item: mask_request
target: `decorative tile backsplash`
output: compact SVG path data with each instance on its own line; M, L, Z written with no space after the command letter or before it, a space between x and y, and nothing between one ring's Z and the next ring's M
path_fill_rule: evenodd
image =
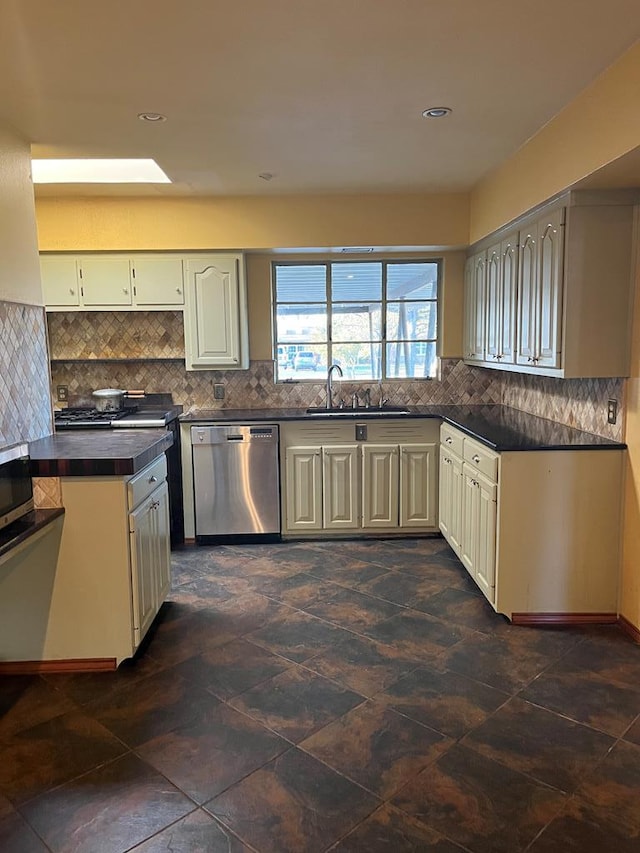
M51 433L51 409L49 389L49 369L44 311L43 307L0 301L0 448L22 441L35 440Z
M184 344L182 314L176 311L152 312L61 312L48 315L54 389L59 384L68 385L72 405L92 405L91 392L97 388L110 387L172 393L174 401L186 409L247 408L299 408L325 404L325 381L275 383L273 361L252 361L248 370L186 372L184 365ZM618 440L623 438L624 408L624 379L562 380L472 367L457 359L442 359L439 378L434 380L384 381L381 392L390 403L402 405L500 403L543 417ZM374 404L381 394L378 382L336 382L338 394L348 400L352 392L370 384ZM616 425L607 424L606 403L609 398L618 400L618 421ZM213 384L224 384L225 400L214 400ZM129 361L101 361L97 359L133 359ZM79 364L71 359L88 359Z
M181 311L163 311L133 312L123 311L119 312L51 312L47 316L51 354L51 359L142 358L184 358L184 335Z

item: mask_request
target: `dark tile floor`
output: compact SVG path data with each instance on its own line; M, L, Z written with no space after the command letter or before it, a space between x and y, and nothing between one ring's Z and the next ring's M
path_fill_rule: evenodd
M109 674L5 678L0 681L0 853L162 853L313 853L400 853L418 851L489 853L640 852L640 649L614 628L563 630L515 628L493 613L442 539L325 542L187 549L174 553L174 589L136 660Z

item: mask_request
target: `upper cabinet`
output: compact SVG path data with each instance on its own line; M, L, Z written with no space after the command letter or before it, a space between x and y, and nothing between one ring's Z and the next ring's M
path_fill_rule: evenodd
M183 265L182 258L171 257L123 255L117 254L67 256L63 255L42 255L40 259L44 300L47 311L146 310L164 308L181 308L184 302Z
M239 255L214 255L188 259L185 264L186 299L185 304L185 360L187 370L248 367L248 328L245 280L243 258Z
M632 293L635 193L573 192L478 244L469 257L465 293L465 361L483 366L566 378L628 376L630 340L629 323Z

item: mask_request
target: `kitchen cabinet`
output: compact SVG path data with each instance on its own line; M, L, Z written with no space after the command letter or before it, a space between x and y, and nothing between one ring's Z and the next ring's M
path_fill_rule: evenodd
M283 517L287 519L286 526L290 531L318 531L322 529L322 447L312 445L307 447L287 447L285 455L285 468L283 475L285 502Z
M430 420L367 422L366 427L367 439L356 441L356 422L291 422L280 425L283 468L281 481L284 486L282 499L283 535L304 533L330 535L357 531L362 534L396 533L406 529L416 533L437 531L437 460L438 423Z
M358 528L358 491L359 487L358 470L358 446L337 446L322 448L322 510L323 528L331 530L352 530Z
M481 591L496 610L521 624L615 620L617 604L623 451L613 450L530 450L495 452L448 424L442 424L440 440L440 529Z
M133 616L133 640L135 649L146 633L170 589L170 546L168 485L165 478L160 481L162 474L166 475L166 467L163 460L148 468L130 482L128 487L130 511L128 517L129 527ZM132 497L136 492L141 493L136 496L137 504L132 507ZM134 488L139 480L141 487Z
M185 361L187 370L212 369L246 369L249 363L248 340L248 323L246 301L246 290L243 259L241 255L213 255L199 258L189 258L185 264Z
M170 583L169 524L166 456L162 454L134 476L64 476L60 478L61 496L65 511L57 552L53 549L53 572L30 586L33 603L25 618L28 628L19 639L21 650L15 659L74 662L83 661L85 666L104 669L112 667L134 654L168 592Z
M486 256L484 251L471 256L467 261L465 267L464 314L464 332L465 360L471 362L482 362L485 358L486 312L485 292Z
M451 545L470 575L482 590L489 601L493 604L495 599L495 553L497 508L497 455L492 453L447 424L441 426L441 453L440 530Z
M573 191L522 217L474 246L467 262L465 284L464 361L482 366L562 378L619 377L629 374L629 363L635 206L639 198L636 191Z
M40 259L41 274L45 306L47 311L76 310L89 311L112 310L158 310L162 308L181 308L184 302L183 261L181 257L157 255L130 255L118 253L107 253L99 255L88 255L84 254L72 256L51 254L41 254Z
M563 286L562 269L564 222L565 209L561 208L534 222L521 233L519 323L517 363L536 367L559 368L561 363L561 330Z
M494 245L487 250L486 275L486 323L485 360L503 364L513 364L515 360L516 324L515 312L517 291L518 261L518 233L507 235L500 243Z

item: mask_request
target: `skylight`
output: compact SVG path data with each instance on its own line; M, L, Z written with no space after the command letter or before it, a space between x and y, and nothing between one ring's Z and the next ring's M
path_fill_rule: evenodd
M35 184L50 183L171 183L170 179L153 159L98 159L86 158L84 159L32 159L32 179Z

